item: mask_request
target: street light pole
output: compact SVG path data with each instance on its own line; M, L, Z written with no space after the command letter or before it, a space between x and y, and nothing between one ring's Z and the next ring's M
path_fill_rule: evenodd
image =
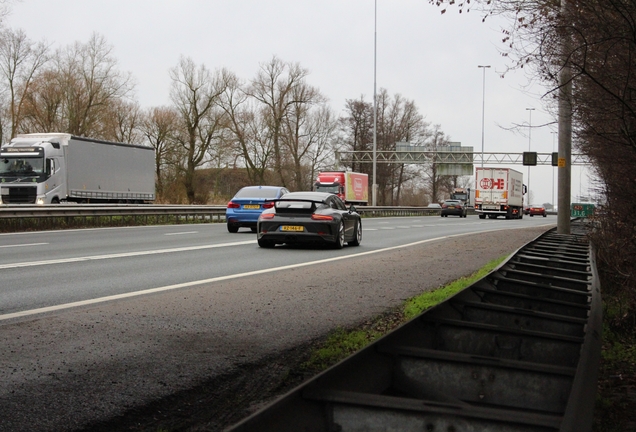
M484 131L485 109L485 72L486 68L490 68L490 65L478 65L478 68L482 68L483 72L482 101L482 135L481 164L482 169L484 165Z
M532 119L531 121L532 115L532 111L536 109L532 108L527 108L525 109L529 111L529 145L528 150L530 153L531 149L531 137ZM531 205L530 201L531 197L530 180L530 166L528 166L528 204Z
M373 104L374 115L373 138L373 173L372 196L372 205L376 207L377 185L376 175L377 167L377 105L376 86L377 42L377 0L375 0L374 9L374 83Z
M555 204L554 195L554 184L555 182L554 177L554 173L555 169L553 166L552 171L552 201L553 211L554 209ZM557 133L557 132L552 131L554 132L550 132L553 134L553 142L552 151L554 154L555 148L555 140Z

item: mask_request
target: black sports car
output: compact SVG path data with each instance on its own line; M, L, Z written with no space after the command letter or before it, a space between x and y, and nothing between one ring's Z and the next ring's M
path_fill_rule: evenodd
M343 247L345 243L351 246L358 246L362 239L362 229L361 218L353 205L347 208L344 202L336 195L330 193L316 192L291 192L278 199L271 200L275 206L266 210L259 216L257 224L257 236L259 247L270 248L278 244L293 244L317 242L329 244L338 249Z

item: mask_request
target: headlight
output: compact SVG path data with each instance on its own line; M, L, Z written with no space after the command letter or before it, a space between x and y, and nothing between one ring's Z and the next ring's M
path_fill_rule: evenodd
M36 204L39 205L43 205L45 203L43 198L42 197L38 197L36 200Z

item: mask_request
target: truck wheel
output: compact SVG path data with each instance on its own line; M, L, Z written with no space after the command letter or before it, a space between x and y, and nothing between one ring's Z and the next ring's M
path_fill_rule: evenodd
M479 217L479 219L485 219L486 217L486 215L482 214L480 214Z

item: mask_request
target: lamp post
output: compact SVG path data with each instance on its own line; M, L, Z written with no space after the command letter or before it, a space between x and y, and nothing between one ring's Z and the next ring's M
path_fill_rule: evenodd
M373 120L374 124L373 129L373 173L372 196L372 205L376 207L377 185L376 173L377 169L377 107L376 84L376 75L377 53L377 0L375 0L374 7L374 82L373 105L374 118Z
M482 140L481 145L482 143L481 156L481 166L483 169L484 163L484 131L485 109L485 72L486 68L490 68L490 65L478 65L478 68L482 68L483 72L482 101Z
M527 111L529 111L529 145L528 150L530 153L531 149L531 137L532 119L531 121L532 115L532 111L536 109L532 108L526 108ZM530 185L530 166L528 166L528 204L530 205L531 192Z
M553 211L554 209L555 204L554 197L554 168L553 166L552 173L552 201ZM553 142L552 151L554 154L555 146L555 140L557 133L557 132L552 131L554 132L550 132L553 134Z

